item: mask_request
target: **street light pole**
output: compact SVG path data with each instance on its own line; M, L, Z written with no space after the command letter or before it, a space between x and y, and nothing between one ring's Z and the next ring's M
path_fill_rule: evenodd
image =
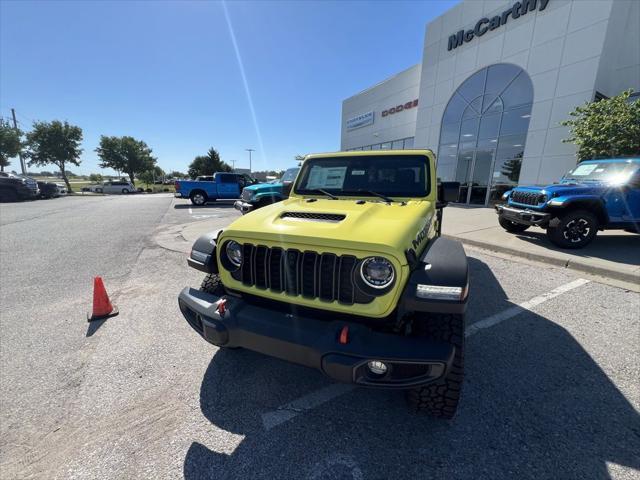
M250 171L251 174L252 172L252 152L255 151L255 150L251 148L244 149L249 152Z

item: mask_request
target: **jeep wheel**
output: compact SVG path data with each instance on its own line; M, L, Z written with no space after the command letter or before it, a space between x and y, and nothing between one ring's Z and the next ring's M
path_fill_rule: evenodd
M558 218L551 221L550 225L547 229L547 235L550 241L559 247L572 249L583 248L591 242L597 233L598 225L598 221L596 217L588 211L582 210L574 210L564 214Z
M201 284L200 291L215 295L219 297L224 295L225 293L223 285L218 274L207 274Z
M128 194L129 192L129 190L125 188L122 189L122 194Z
M498 218L500 226L502 226L507 232L514 233L519 233L524 231L528 229L529 225L520 224L509 220L503 217L504 216L499 216Z
M206 204L207 198L205 193L200 191L195 191L197 192L192 192L190 196L190 199L193 204L197 206L202 206Z
M409 406L415 413L425 413L435 417L450 419L455 415L461 394L464 373L464 316L457 314L432 314L428 316L418 317L414 323L415 335L435 340L445 341L455 346L455 356L449 373L441 379L427 385L409 390L405 394Z

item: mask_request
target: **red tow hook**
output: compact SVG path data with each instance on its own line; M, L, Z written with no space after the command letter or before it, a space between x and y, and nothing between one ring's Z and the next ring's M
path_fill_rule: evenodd
M226 310L226 305L227 299L225 298L221 299L220 299L217 304L217 312L222 318L225 314Z
M339 343L344 345L348 343L349 339L348 338L349 328L346 324L341 330L339 336Z

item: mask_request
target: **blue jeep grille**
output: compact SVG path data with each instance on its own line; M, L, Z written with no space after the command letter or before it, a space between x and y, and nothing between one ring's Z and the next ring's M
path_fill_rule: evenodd
M545 195L537 192L520 191L516 190L511 193L510 197L513 202L523 204L529 205L536 206L545 201Z

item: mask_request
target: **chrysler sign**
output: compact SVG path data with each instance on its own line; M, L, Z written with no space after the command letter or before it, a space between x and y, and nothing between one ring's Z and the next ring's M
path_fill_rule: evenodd
M539 11L544 11L550 0L522 0L513 4L513 6L505 11L500 15L494 16L490 18L485 17L478 20L473 29L466 30L461 30L449 37L448 42L448 51L452 50L466 42L470 42L475 37L479 37L485 34L487 31L494 30L502 25L506 24L509 17L516 19L530 11L534 11L537 7Z
M374 122L374 112L370 111L347 120L346 125L347 130L351 130L373 124Z

